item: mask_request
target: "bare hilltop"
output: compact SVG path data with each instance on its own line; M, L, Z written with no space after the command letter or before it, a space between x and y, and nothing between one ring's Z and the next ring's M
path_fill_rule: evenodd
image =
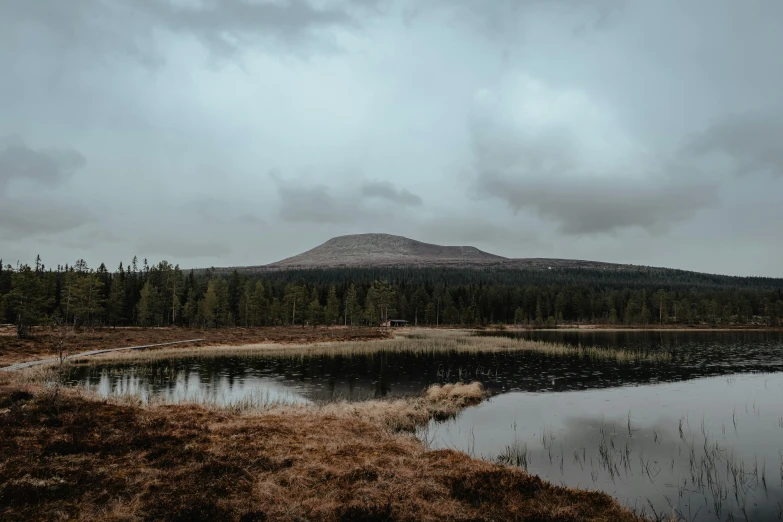
M602 268L621 269L627 265L575 260L536 258L514 259L489 253L472 246L446 246L422 242L398 235L375 233L336 236L335 237L303 253L266 265L247 267L241 267L245 270L274 270L309 269L360 267L422 267L479 268L499 267L506 268Z
M291 268L312 268L360 266L387 266L410 265L433 266L468 266L498 264L508 261L507 258L485 252L471 246L444 246L421 242L401 236L387 234L371 233L335 237L316 247L298 255L267 265L268 267Z

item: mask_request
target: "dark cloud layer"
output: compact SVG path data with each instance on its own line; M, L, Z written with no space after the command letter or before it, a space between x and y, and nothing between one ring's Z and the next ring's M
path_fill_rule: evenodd
M279 38L289 42L311 37L313 31L321 27L353 25L355 21L343 6L316 8L307 0L289 0L285 2L254 2L246 0L211 0L196 6L176 6L169 2L157 0L144 0L137 3L165 27L177 31L182 31L194 35L214 51L222 53L234 51L240 45L253 42L260 38Z
M51 235L66 232L93 221L94 217L86 208L79 204L69 204L50 199L46 200L35 197L26 197L22 199L12 199L0 197L0 238L8 240L17 240L26 238Z
M717 203L717 195L714 187L706 185L660 184L654 182L630 182L622 180L610 180L592 181L567 179L528 182L521 178L514 180L485 174L479 180L485 193L505 201L515 211L525 208L534 209L540 216L556 222L561 232L573 235L613 232L626 228L637 227L653 233L662 233L674 224L687 220L700 210Z
M370 197L385 199L394 203L405 206L418 206L422 205L422 199L418 196L414 194L404 187L396 187L390 182L375 182L366 182L362 187L362 195Z
M279 215L284 220L293 223L307 223L352 225L368 220L382 223L393 216L397 207L418 207L422 205L422 198L401 187L396 187L388 182L369 181L363 183L358 191L349 184L335 184L331 187L323 184L315 183L307 179L283 180L276 173L272 177L277 186L280 205Z
M469 123L478 196L503 200L518 217L521 210L530 209L539 217L554 223L561 233L571 235L611 233L636 228L652 233L662 233L675 224L688 221L699 211L718 203L716 183L706 179L695 165L676 157L666 158L663 152L651 154L628 138L624 130L588 97L580 93L560 91L523 77L514 80L479 99ZM540 118L539 105L555 104L557 108L554 117ZM607 149L606 142L612 143L614 149Z
M277 185L280 204L279 216L287 222L296 223L345 224L352 223L367 216L366 212L359 199L343 196L334 195L327 185L314 184L305 180L298 180L294 182L286 182L278 180Z
M25 179L48 185L55 185L63 182L77 170L85 165L85 159L78 151L67 149L36 150L31 148L19 138L8 137L0 140L0 194L3 193L9 181L13 179Z
M18 138L11 137L0 140L0 238L11 240L60 233L76 228L92 219L91 213L79 202L68 202L59 200L54 196L47 198L37 194L39 188L56 187L66 182L70 176L85 165L85 159L78 151L67 149L34 149ZM14 197L7 195L9 183L13 180L23 180L34 183L21 194Z
M412 20L432 10L445 10L454 14L455 18L474 26L492 38L507 37L518 31L532 11L552 10L558 15L576 15L572 29L577 32L587 29L602 29L608 25L612 16L624 7L628 0L444 0L433 0L425 2L413 2L407 13L408 20Z
M172 0L69 0L65 2L58 0L3 0L0 7L4 16L0 18L0 30L5 30L11 41L39 46L51 46L53 51L78 50L94 57L113 51L137 58L147 65L160 63L160 54L155 49L155 30L171 31L195 37L215 54L226 55L248 44L276 41L294 45L316 40L319 29L356 25L357 21L350 11L357 6L352 2L332 2L324 7L316 7L307 0L207 0L196 2L180 2ZM29 39L41 30L45 31L46 39Z
M783 111L773 109L760 113L749 113L731 116L722 119L704 131L693 136L683 150L684 155L704 157L712 155L725 156L731 161L730 167L737 175L762 174L770 174L783 177L783 115Z

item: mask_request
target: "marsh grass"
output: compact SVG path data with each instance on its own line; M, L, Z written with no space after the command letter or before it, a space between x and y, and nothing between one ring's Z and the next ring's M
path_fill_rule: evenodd
M507 446L502 453L497 456L497 461L503 464L519 467L527 471L528 466L528 451L527 444L517 439L515 439L513 443Z
M65 389L56 410L43 398L54 367L36 367L0 375L0 465L2 472L0 518L117 520L148 519L292 520L438 520L443 519L573 521L635 521L643 519L602 493L556 487L515 468L475 459L461 452L446 450L429 451L413 434L434 419L448 419L485 398L486 392L478 382L433 385L417 397L359 402L339 401L316 404L289 404L263 392L232 403L196 395L189 404L157 398L146 401L127 395L100 397L91 390ZM188 357L291 355L374 353L391 349L423 353L439 350L509 350L513 347L473 338L466 332L438 332L423 338L398 337L389 341L285 347L271 345L164 350L125 354L80 362L91 365L117 361L142 366L152 360ZM527 464L525 445L510 449L508 464ZM172 371L147 369L148 374L163 379L172 378Z
M431 386L420 395L397 399L379 399L364 401L337 401L322 403L315 403L297 396L260 390L235 400L205 395L194 395L183 397L172 397L158 396L147 399L124 395L109 397L113 402L148 407L180 405L185 406L196 406L215 412L227 412L252 416L272 413L281 414L303 414L314 413L339 417L355 421L369 421L386 428L391 432L412 432L417 428L424 426L432 419L445 420L454 417L467 407L478 404L487 396L480 383L474 382L468 384L460 383ZM82 390L82 395L100 399L107 399L89 391Z
M680 417L676 431L670 432L663 427L651 428L642 438L630 422L632 417L629 411L628 417L617 423L599 425L597 437L590 448L572 448L574 465L582 472L589 471L593 484L606 479L612 483L639 477L658 487L674 487L677 492L675 497L664 496L672 515L665 518L649 503L655 519L667 519L681 521L695 520L698 514L695 510L702 503L705 511L699 519L734 520L745 519L750 505L757 505L759 497L769 497L774 494L772 477L768 475L767 462L755 454L749 458L740 454L738 449L723 444L720 436L715 437L708 428L704 416L692 430L687 416ZM555 446L556 436L547 426L542 426L537 442L530 441L538 451L531 451L526 440L520 439L515 430L513 442L494 456L496 462L526 469L530 466L540 469L541 464L548 465L550 473L558 468L563 476L565 461L563 449ZM780 454L780 487L783 487L783 450ZM650 451L649 438L654 444L660 450ZM672 433L671 438L664 439L664 433Z
M386 429L389 424L407 425L403 419L448 413L479 398L483 390L472 384L434 387L405 407L396 401L350 404L284 406L238 412L195 405L142 405L118 400L95 400L74 390L63 390L61 409L53 409L40 395L40 390L22 394L0 375L0 450L0 518L14 520L321 520L325 521L436 520L537 520L542 522L593 521L635 521L641 519L605 494L553 486L520 470L476 459L452 450L431 451L410 434Z
M613 361L626 364L641 363L665 363L671 361L671 354L667 352L647 352L635 350L574 346L519 339L475 335L472 330L410 330L395 332L394 338L377 340L331 342L304 344L255 344L236 346L231 345L159 349L129 352L117 352L76 360L77 364L98 365L108 362L138 363L182 357L227 357L334 356L372 355L387 352L426 354L450 352L455 353L488 353L528 351L555 357L576 357L596 361Z

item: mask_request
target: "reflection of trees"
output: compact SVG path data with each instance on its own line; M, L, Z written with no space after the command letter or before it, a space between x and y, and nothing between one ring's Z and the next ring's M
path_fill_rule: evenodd
M156 393L176 387L179 381L186 391L192 386L219 386L222 379L227 376L228 391L251 376L271 378L302 391L311 400L327 400L334 398L359 399L418 394L429 385L436 383L479 380L493 394L511 391L563 391L692 379L699 377L751 371L783 371L783 337L780 333L750 332L719 334L699 332L606 332L581 334L570 332L532 332L525 335L585 346L617 346L646 350L668 350L674 355L670 364L620 364L613 361L590 361L576 357L553 356L536 352L463 353L451 352L423 353L382 352L365 355L334 355L275 357L238 357L161 361L153 363L154 371L165 375L174 367L183 380L168 377L149 384L150 376L141 375L137 386L149 387ZM91 384L99 383L101 372L87 368L76 368L72 378L83 382L89 378ZM127 375L130 368L114 367L109 374L115 387L120 381L119 376Z

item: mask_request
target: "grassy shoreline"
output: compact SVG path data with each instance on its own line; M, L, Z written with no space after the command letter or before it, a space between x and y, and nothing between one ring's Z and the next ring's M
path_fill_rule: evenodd
M632 521L641 519L603 493L582 491L554 486L517 468L479 460L452 450L430 451L410 431L431 418L449 416L481 400L483 393L478 384L432 387L421 397L404 400L275 408L240 413L194 405L142 406L131 401L101 400L70 390L60 390L58 396L36 385L20 385L4 375L0 384L0 518L35 520L117 520L154 519L181 520L450 520Z
M110 363L142 363L146 361L186 357L218 357L223 356L254 357L337 355L341 356L364 355L387 352L424 353L454 352L463 353L482 353L528 351L536 352L552 356L581 357L593 360L611 360L619 362L642 362L655 363L668 362L672 356L664 352L648 352L626 349L582 347L511 338L488 336L475 336L473 330L411 330L396 330L394 337L356 341L328 342L316 342L305 344L289 344L267 343L259 344L169 347L155 348L143 351L113 352L73 360L74 364L99 365Z
M263 344L267 343L279 346L289 344L309 344L319 342L361 341L387 338L389 333L377 328L354 328L332 327L305 328L297 327L278 327L203 329L172 327L151 328L129 327L86 329L59 331L55 328L35 327L29 339L17 339L15 327L0 327L0 367L22 362L53 357L57 355L53 347L63 338L71 354L97 349L137 346L189 339L204 338L204 342L181 345L180 347Z
M0 374L0 518L35 520L75 519L80 520L193 519L256 520L441 520L637 521L644 520L606 494L554 486L516 467L477 459L453 450L430 450L413 433L432 419L446 419L483 400L486 394L478 383L432 386L420 396L397 399L235 408L200 404L144 404L134 398L101 398L94 394L46 385L55 370L52 366ZM79 364L132 363L176 357L342 354L373 353L388 350L407 350L416 352L532 350L567 356L576 355L574 348L513 339L478 337L467 331L407 331L387 339L355 341L170 348L128 353L115 352L83 360ZM602 356L631 361L622 351L609 351Z
M381 340L408 332L412 334L431 335L438 332L497 331L502 330L496 326L474 329L449 326L433 327L414 327L392 330L366 327L348 328L340 326L327 327L269 327L208 329L210 330L174 327L150 328L129 327L82 330L68 340L70 353L99 349L148 344L194 338L205 338L204 342L185 345L180 348L195 347L270 345L274 347L308 345L330 342ZM555 329L517 327L512 325L501 328L506 332L645 332L782 332L783 328L750 325L714 327L707 325L649 325L645 326L591 325L562 325ZM53 349L56 335L51 328L37 327L30 339L22 340L15 339L15 329L6 325L0 328L0 367L55 356Z

